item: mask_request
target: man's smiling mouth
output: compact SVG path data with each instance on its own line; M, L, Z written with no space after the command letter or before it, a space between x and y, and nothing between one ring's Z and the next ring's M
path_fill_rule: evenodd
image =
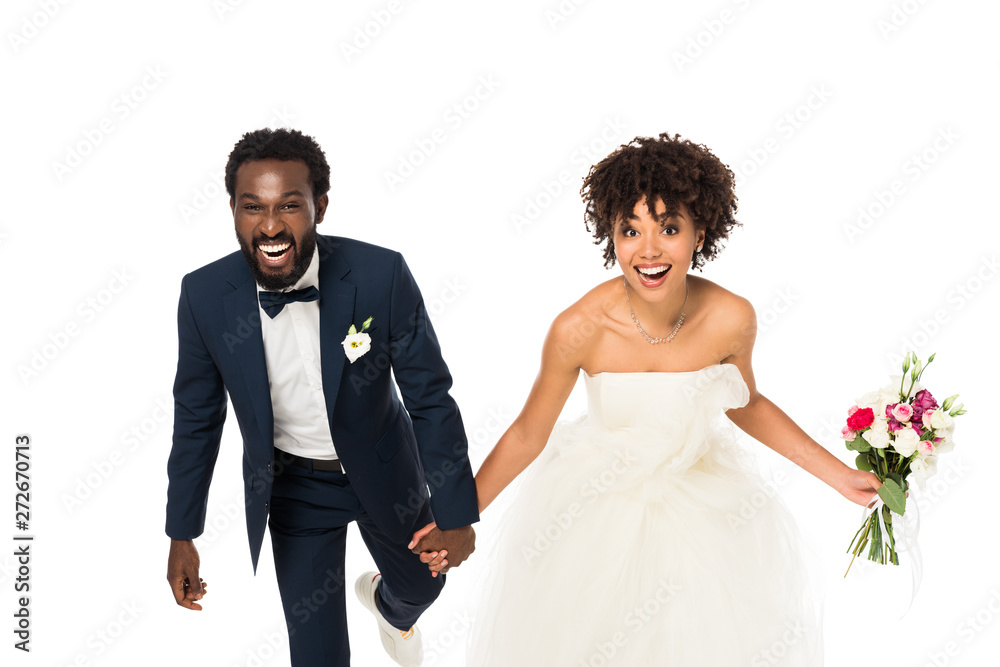
M283 265L289 256L293 245L287 241L283 243L258 243L257 248L262 261L266 266L279 266Z

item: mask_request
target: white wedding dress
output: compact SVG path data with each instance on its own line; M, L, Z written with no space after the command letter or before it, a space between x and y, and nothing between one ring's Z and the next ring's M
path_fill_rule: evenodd
M735 438L735 427L724 418L724 410L745 406L749 392L736 365L722 364L687 373L604 373L586 376L588 414L571 423L559 422L540 458L529 467L516 499L505 514L487 570L487 584L473 622L467 664L471 667L594 667L621 666L736 667L809 666L822 664L821 620L803 569L800 541L789 513L761 478Z

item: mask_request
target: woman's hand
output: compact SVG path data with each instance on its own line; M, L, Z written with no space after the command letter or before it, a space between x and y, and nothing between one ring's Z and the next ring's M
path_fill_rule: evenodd
M446 557L448 553L446 549L439 552L433 551L420 552L419 557L422 563L427 564L432 573L432 577L437 577L438 573L445 569L448 564ZM432 522L415 533L408 547L412 549L419 543L421 539L431 532L436 526L436 522Z
M849 500L861 506L868 506L871 502L881 484L875 473L847 468L836 490Z

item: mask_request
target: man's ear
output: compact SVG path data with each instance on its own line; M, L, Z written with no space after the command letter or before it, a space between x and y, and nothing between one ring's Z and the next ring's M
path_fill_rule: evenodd
M319 224L323 221L328 204L329 199L327 194L324 194L318 198L316 202L316 209L315 224Z
M229 203L231 212L235 217L235 203L234 198L231 197L231 198Z

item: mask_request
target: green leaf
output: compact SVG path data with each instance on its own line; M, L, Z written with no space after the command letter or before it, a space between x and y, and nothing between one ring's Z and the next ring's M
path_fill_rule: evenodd
M846 444L848 449L860 452L865 452L870 451L871 447L867 440L864 439L860 433L854 439Z
M356 328L353 323L348 330L348 335L353 335L357 333Z
M366 331L369 327L373 319L373 317L369 317L363 322L361 330L362 332Z
M859 470L871 472L874 471L868 459L868 455L865 453L860 453L856 458L856 466Z
M882 486L878 489L877 493L887 506L896 514L901 515L905 512L906 498L905 494L898 484L891 478L885 480Z

